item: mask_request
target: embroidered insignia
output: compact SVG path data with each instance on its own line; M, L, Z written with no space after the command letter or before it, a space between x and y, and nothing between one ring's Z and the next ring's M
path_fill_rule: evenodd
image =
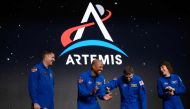
M177 84L177 80L173 81L170 82L173 84Z
M137 84L131 84L131 87L137 87Z
M31 70L31 72L37 72L37 68L35 67L34 66Z
M128 84L123 84L123 87L126 87L127 85Z
M102 82L96 82L98 86L102 85Z
M79 78L78 83L83 83L83 79L81 78Z
M141 79L141 81L139 81L140 86L144 85L144 83Z
M92 81L88 81L88 84L92 84Z

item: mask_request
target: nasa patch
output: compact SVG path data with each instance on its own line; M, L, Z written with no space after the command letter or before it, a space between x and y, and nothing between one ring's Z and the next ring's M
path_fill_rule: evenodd
M92 81L88 81L88 84L92 84Z

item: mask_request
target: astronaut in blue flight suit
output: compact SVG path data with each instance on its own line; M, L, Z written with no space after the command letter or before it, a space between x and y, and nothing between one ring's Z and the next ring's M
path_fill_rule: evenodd
M123 75L108 82L105 86L107 89L108 90L113 90L113 89L118 87L120 92L121 98L121 104L120 109L147 109L147 97L146 90L144 84L144 83L140 77L138 75L134 74L134 70L132 66L126 66L124 70L124 74Z
M166 61L162 61L164 62L161 62L159 67L161 75L163 75L158 79L157 84L157 89L158 95L163 101L163 109L184 109L182 102L180 98L180 95L184 94L186 89L182 81L178 75L176 74L172 74L173 72L173 68L170 62Z
M31 70L29 76L28 85L29 93L32 103L32 109L54 109L54 83L53 72L51 68L48 66L52 65L55 60L55 56L53 52L51 51L44 51L43 55L43 59L41 63L35 65Z
M106 91L104 86L105 80L104 76L101 73L103 69L103 65L102 61L96 59L92 62L91 71L88 71L81 74L78 80L78 90L77 107L79 109L100 109L100 107L97 100L97 97L102 100L109 100L113 97L109 94L106 94Z

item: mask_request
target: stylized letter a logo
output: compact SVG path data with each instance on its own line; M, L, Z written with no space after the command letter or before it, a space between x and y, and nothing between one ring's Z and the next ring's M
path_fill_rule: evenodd
M97 23L99 27L105 38L106 39L113 42L113 41L110 35L105 27L98 14L91 2L90 2L85 13L81 22L82 23L83 23L87 22L91 13L92 13L92 14L95 19L95 20ZM74 38L74 41L80 39L81 39L83 32L85 28L85 27L79 29L78 30Z

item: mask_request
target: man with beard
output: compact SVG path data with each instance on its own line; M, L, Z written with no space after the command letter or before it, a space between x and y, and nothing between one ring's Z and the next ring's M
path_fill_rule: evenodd
M101 99L102 100L108 100L112 98L110 94L106 94L104 85L105 81L105 79L103 75L101 73L103 70L103 65L102 61L96 59L92 61L91 70L83 73L80 76L78 80L78 91L77 108L80 109L100 109L100 107L97 100L97 97Z

